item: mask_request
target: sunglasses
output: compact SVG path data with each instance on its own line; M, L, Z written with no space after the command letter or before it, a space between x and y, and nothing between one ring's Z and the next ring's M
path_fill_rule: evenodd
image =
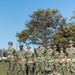
M9 44L7 45L11 45L13 44Z
M24 46L20 46L18 47L22 47Z

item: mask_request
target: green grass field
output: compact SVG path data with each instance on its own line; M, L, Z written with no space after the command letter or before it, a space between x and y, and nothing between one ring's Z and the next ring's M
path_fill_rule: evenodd
M6 62L4 61L0 61L0 75L7 75L6 72ZM15 75L16 75L16 67L15 69Z
M6 75L6 63L3 61L1 61L0 64L0 75Z

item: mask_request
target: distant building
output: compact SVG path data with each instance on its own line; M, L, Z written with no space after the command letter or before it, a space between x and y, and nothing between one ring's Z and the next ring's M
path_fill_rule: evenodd
M2 60L4 56L5 50L6 49L0 49L0 60Z

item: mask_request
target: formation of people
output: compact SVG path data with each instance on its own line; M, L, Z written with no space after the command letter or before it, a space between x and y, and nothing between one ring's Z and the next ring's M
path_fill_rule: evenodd
M6 51L7 59L7 63L6 61L7 65L7 75L15 75L15 72L14 71L16 66L16 75L75 75L75 49L73 45L73 41L71 39L68 43L68 47L64 50L63 46L62 48L61 46L60 51L57 51L57 47L55 44L52 48L49 42L46 47L47 48L43 47L43 46L41 41L38 42L38 48L34 48L34 52L35 53L31 52L31 47L29 46L27 47L27 51L23 49L23 45L21 44L20 43L19 50L17 53L16 50L13 48L12 47L13 43L11 42L8 43L8 49Z

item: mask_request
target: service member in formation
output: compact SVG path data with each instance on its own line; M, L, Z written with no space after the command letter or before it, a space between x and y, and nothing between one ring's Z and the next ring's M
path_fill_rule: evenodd
M53 60L52 55L53 51L50 44L51 43L47 44L46 50L45 53L45 74L47 75L52 73L53 71L53 67L54 69L53 64Z
M67 65L66 64L67 69L67 75L75 75L75 49L73 45L74 45L72 40L71 39L68 43L68 48L66 48L67 61L66 59Z
M25 57L26 56L27 63L28 75L33 75L33 53L31 51L31 47L29 46L28 45L27 50Z
M38 44L38 48L36 48L34 49L34 53L36 57L36 75L40 75L44 74L45 70L45 48L43 46L41 41L39 41Z
M63 74L61 75L66 75L66 62L65 64L66 60L66 54L64 52L64 48L62 47L61 46L60 50L58 62L59 62L59 73Z
M13 43L12 42L8 42L8 49L6 50L7 62L7 75L14 75L15 73L14 72L15 66L15 62L16 54L15 56L16 52L14 48L12 48Z
M53 58L53 62L54 68L53 72L55 73L56 71L58 74L58 67L59 69L58 65L59 63L58 62L59 52L57 50L57 46L55 44L53 47L53 55L52 53Z
M17 54L18 61L17 62L17 75L26 75L26 57L25 59L26 52L23 48L23 45L21 43L19 47L20 49Z

